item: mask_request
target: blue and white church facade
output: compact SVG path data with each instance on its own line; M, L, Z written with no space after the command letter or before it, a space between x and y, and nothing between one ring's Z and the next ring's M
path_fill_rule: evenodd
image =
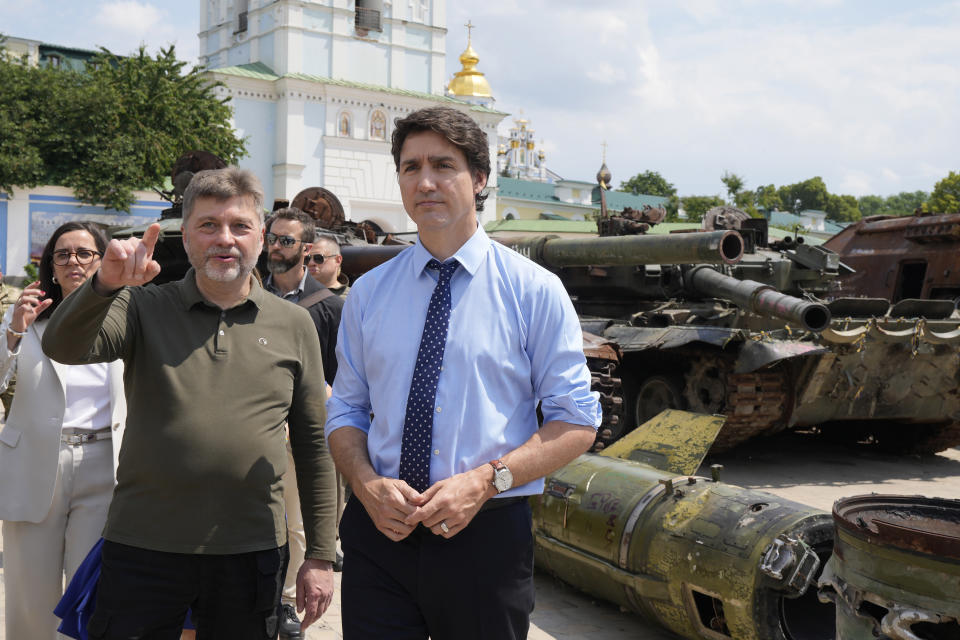
M200 3L200 55L212 78L223 84L218 90L233 106L235 130L247 139L248 155L239 164L255 172L264 183L266 202L292 198L302 189L321 185L339 197L349 220L372 222L386 232L403 232L415 229L403 210L390 145L394 120L426 106L444 104L467 112L489 136L491 159L497 158L497 125L506 115L483 103L445 94L446 0L206 0ZM483 223L496 217L496 166L489 180L491 196L481 217Z

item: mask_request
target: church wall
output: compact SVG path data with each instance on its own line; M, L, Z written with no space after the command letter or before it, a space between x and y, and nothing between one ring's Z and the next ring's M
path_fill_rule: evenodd
M245 138L248 155L239 161L239 166L253 171L263 183L265 206L270 206L275 198L273 186L273 165L275 161L274 147L276 138L276 104L270 101L244 98L234 95L231 102L234 109L234 125L238 135Z
M304 32L303 36L302 61L301 67L304 73L319 76L330 77L331 39L329 35Z
M426 93L430 91L430 78L429 53L408 51L404 57L404 84L405 88Z
M304 104L304 129L303 133L305 166L303 178L302 188L322 185L324 176L324 153L322 141L324 134L327 108L324 103L311 101Z
M259 60L272 69L275 68L276 61L275 50L275 39L273 33L269 33L258 40L258 56Z
M228 65L233 66L250 63L250 43L247 42L231 48L228 52Z
M390 86L390 66L389 47L379 43L374 43L358 40L350 41L337 41L334 53L332 70L330 76L336 78L347 78L352 81L383 86Z

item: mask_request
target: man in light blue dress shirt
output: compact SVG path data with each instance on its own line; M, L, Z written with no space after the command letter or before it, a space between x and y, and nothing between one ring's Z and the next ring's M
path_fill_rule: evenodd
M597 393L591 391L578 319L558 277L490 239L476 221L490 167L487 137L468 115L444 106L417 111L396 122L392 142L403 204L420 231L417 245L358 279L344 307L337 349L339 368L328 408L327 439L338 470L346 476L354 492L340 523L345 567L341 589L344 638L416 638L442 640L526 638L533 601L533 545L528 497L543 492L543 477L589 449L601 419ZM433 404L428 487L419 491L400 478L400 463L407 401L428 309L439 275L427 264L458 262L450 281L449 326ZM538 424L538 403L544 420Z

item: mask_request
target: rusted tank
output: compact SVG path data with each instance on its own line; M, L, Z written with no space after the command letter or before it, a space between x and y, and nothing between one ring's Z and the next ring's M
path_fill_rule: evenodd
M940 215L916 215L900 217L876 216L865 218L849 226L825 242L825 246L836 252L843 263L853 269L840 277L838 295L886 299L895 302L910 299L935 299L953 301L960 299L960 213Z
M870 494L845 498L836 502L833 509L835 534L833 554L819 580L819 596L822 601L835 604L837 640L939 640L960 638L960 501L937 498Z
M824 640L833 639L834 608L817 600L816 583L833 545L833 527L828 513L765 493L722 483L719 464L712 469L712 478L693 476L724 421L724 417L667 410L599 454L585 454L548 476L544 493L532 499L536 565L591 594L615 603L685 638L777 640Z
M583 330L613 345L621 357L606 386L621 386L623 412L601 430L595 448L601 449L662 410L672 408L727 415L727 421L714 446L714 451L726 450L752 437L800 427L818 429L836 439L868 441L897 452L931 453L960 444L960 354L960 320L941 301L913 301L892 307L886 300L841 297L840 274L845 269L836 252L791 238L769 243L766 222L728 208L707 215L711 230L673 235L643 235L638 225L603 225L606 229L631 228L630 237L573 239L538 238L509 244L559 275L580 315ZM716 234L737 232L745 249L741 258L707 260L687 249ZM613 239L621 249L635 242L636 251L604 255L603 246Z

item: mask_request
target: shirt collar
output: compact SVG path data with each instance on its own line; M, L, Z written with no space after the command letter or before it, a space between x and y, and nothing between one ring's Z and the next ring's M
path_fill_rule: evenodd
M285 298L292 297L300 298L305 290L305 285L306 279L309 275L309 271L306 268L297 287L291 291L285 294L281 294L275 284L271 273L264 282L264 288L272 294Z
M490 247L492 242L486 234L482 227L478 224L476 231L458 250L451 258L457 260L464 269L473 276L480 267ZM412 264L414 277L418 277L424 270L428 262L435 257L424 247L418 235L416 243L413 248Z
M179 283L181 300L186 310L192 309L196 304L203 304L210 307L214 306L205 299L199 289L196 283L196 274L195 270L192 266ZM262 305L264 298L267 293L260 284L257 278L250 274L251 285L251 289L247 297L244 302L240 303L237 307L251 303L259 309Z

